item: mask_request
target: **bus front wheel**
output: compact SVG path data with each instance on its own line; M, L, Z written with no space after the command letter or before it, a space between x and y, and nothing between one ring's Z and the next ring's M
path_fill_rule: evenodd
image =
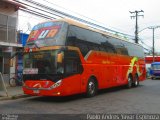
M92 97L96 95L97 91L97 84L95 79L91 78L90 78L88 82L87 89L87 94L86 92L87 97Z

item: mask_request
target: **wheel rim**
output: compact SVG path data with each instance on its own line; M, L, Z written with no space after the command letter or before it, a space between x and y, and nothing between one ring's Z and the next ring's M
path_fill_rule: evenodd
M138 81L136 76L135 85L136 87L138 85Z
M131 77L129 77L128 80L128 87L131 87L132 83L131 81Z
M138 86L138 77L136 75L135 82L135 86Z
M135 83L136 87L138 85L138 81L136 79Z
M94 82L90 81L89 84L88 89L90 94L94 94L95 90L95 86Z

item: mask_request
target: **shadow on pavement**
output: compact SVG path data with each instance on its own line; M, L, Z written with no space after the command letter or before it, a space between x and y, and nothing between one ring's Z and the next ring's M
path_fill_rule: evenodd
M62 97L59 97L55 96L57 97L51 96L45 96L35 97L27 100L35 101L48 102L53 102L62 103L76 100L83 99L84 97L84 95L83 94L80 94L76 95Z
M129 89L125 86L121 86L109 88L100 90L98 94L102 95L101 94L111 93L124 90L136 89L144 86L145 85L140 85L137 87L133 87Z
M85 94L76 94L78 95L74 95L62 97L45 96L35 97L33 97L27 100L34 101L49 102L63 103L66 102L78 100L83 99L91 99L95 97L90 98L86 98ZM107 93L111 93L124 90L127 90L126 86L121 86L119 87L110 88L106 89L100 90L99 89L97 97L100 95L107 94ZM144 86L142 85L137 86L139 87L133 87L130 89L136 89Z

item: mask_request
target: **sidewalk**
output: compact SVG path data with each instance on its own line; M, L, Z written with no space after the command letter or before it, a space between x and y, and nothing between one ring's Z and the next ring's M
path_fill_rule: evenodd
M6 90L0 90L0 101L3 100L16 99L24 97L27 97L29 95L26 95L23 93L22 86L17 86L15 87L7 87L7 89L8 97L7 95L5 91Z

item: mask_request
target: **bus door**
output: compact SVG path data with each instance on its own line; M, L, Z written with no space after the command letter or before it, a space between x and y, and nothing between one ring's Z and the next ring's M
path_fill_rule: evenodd
M110 65L110 77L111 81L110 82L112 86L118 86L116 85L121 84L122 70L122 68L120 64L120 58L116 55L112 55L109 57Z
M103 68L102 66L102 74L103 78L106 82L106 87L110 87L113 86L113 79L115 75L113 71L115 70L113 69L115 69L113 64L112 63L112 56L110 55L108 55L105 62L103 63L105 63Z
M64 68L65 72L65 78L67 79L65 79L67 87L67 89L66 89L68 93L73 93L71 94L78 93L81 91L81 74L83 70L81 63L80 57L78 52L73 50L67 50L69 51L65 51L64 62L65 60L64 64L65 63L64 67L65 69Z
M106 80L105 84L106 82L106 87L111 87L112 86L112 82L113 74L111 73L112 69L111 71L112 67L109 65L105 65L105 67L102 67L102 75L105 82Z
M115 71L114 75L115 73L115 84L118 85L124 84L124 81L122 73L123 69L123 66L121 60L122 60L121 56L118 56L115 61L116 65Z
M116 75L117 73L116 82L118 85L125 83L124 82L122 75L122 65L117 65L117 68Z

